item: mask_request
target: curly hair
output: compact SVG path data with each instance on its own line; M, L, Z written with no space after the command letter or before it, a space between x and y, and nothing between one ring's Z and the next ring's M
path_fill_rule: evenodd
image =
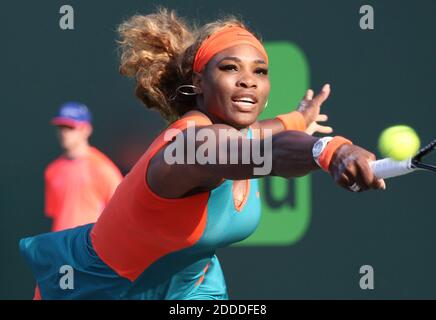
M184 97L176 94L176 90L180 85L192 84L193 66L195 55L201 44L209 36L220 29L230 25L240 26L248 30L244 24L233 16L211 22L199 28L191 27L173 11L161 7L156 13L145 15L136 15L121 24L118 28L120 38L118 42L121 53L120 73L129 77L135 77L136 81L135 95L142 101L147 108L159 111L163 118L170 122L177 119L190 110L195 109L195 97Z

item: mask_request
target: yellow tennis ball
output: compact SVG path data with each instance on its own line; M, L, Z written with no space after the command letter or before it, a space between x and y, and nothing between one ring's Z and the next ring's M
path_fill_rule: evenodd
M379 149L381 153L384 157L388 157L398 161L404 160L413 156L416 154L420 147L420 140L417 134L411 127L404 125L396 125L398 126L393 126L386 129L381 133L378 144Z

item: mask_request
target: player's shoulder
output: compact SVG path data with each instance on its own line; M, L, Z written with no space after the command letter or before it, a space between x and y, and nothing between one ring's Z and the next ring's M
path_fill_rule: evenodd
M180 118L172 123L165 129L164 128L164 132L170 129L178 129L183 130L189 126L195 125L196 126L201 127L205 127L209 126L213 124L211 120L203 113L199 111L195 110L193 110L188 112Z

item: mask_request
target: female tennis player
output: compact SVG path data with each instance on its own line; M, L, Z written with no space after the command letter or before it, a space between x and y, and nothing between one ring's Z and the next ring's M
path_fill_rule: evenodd
M317 96L310 89L297 110L266 121L256 121L266 104L270 89L268 74L268 56L261 42L240 22L234 19L215 21L193 31L173 12L162 9L155 14L134 16L120 26L121 74L136 78L136 95L148 107L157 110L172 124L159 135L121 183L96 223L59 232L45 234L20 240L20 248L35 274L42 299L228 299L224 277L214 250L242 240L254 232L260 217L260 203L257 180L253 170L260 165L251 160L254 148L244 149L240 147L266 138L254 134L256 130L272 130L271 175L287 178L301 176L321 168L330 173L339 185L355 191L384 188L384 181L375 179L367 162L375 159L374 155L342 137L315 138L303 131L328 133L332 129L316 123L327 118L320 114L320 106L328 97L330 89L327 84ZM187 133L191 127L199 134L204 128L217 135L208 142L217 148L215 161L201 163L197 159L170 165L167 160L168 152L183 137L183 146L193 145L197 152L203 145ZM239 152L237 164L221 163L219 146L237 141L238 149L248 153L249 162L240 159L248 154ZM60 283L64 274L59 270L66 265L74 269L73 284L66 289ZM224 138L219 135L220 129L228 132ZM233 156L225 153L225 159Z

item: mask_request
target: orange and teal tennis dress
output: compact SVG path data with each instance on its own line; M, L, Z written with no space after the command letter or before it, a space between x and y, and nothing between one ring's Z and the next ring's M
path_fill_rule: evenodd
M20 240L20 250L30 265L36 277L42 299L228 299L224 276L215 253L216 249L241 241L254 232L260 220L260 203L257 180L246 180L243 196L236 200L233 195L234 181L225 180L215 189L179 199L166 199L155 194L146 183L146 175L149 161L166 143L163 132L152 144L121 183L96 223L58 232L44 234ZM182 130L186 129L189 121L194 121L196 126L211 125L210 120L203 114L197 112L185 116L168 127ZM74 289L62 289L60 282L64 274L59 271L64 264L73 268Z

